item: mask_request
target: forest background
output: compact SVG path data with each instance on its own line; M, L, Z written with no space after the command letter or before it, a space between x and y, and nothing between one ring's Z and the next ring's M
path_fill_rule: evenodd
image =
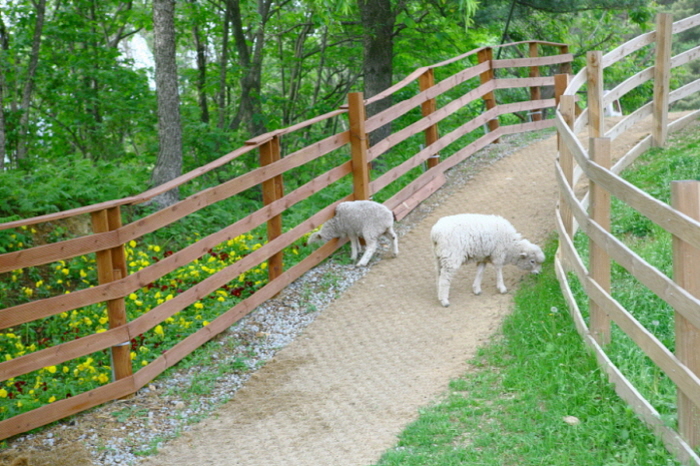
M574 73L583 65L587 50L608 50L641 32L653 29L654 14L663 10L680 19L700 11L700 0L357 0L152 0L0 0L0 223L133 195L220 157L259 134L286 127L338 108L345 103L347 92L362 91L366 99L378 93L420 66L430 65L480 47L527 40L542 40L569 44L575 56ZM169 205L188 193L175 190L156 199L155 207ZM238 174L220 170L208 180L215 185ZM370 115L392 105L387 99L367 108ZM628 64L639 69L651 65L652 55ZM134 50L154 58L144 64L135 60ZM699 38L685 34L680 41L696 43ZM303 146L302 140L282 144ZM184 189L200 190L202 185Z

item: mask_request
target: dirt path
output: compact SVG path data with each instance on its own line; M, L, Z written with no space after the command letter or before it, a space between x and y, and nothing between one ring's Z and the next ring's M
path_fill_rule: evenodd
M149 465L232 465L261 466L367 465L376 462L384 451L395 443L397 434L417 416L418 408L433 401L446 387L449 380L462 374L467 369L466 362L496 330L511 307L511 294L497 294L493 270L487 270L481 297L470 293L474 267L463 267L453 283L450 308L442 308L436 298L434 269L428 231L439 217L463 212L494 213L508 218L525 237L541 244L553 230L553 216L557 195L553 173L555 138L550 137L499 160L451 195L445 196L437 207L400 240L400 255L395 259L387 258L378 263L308 327L300 338L279 352L272 361L265 365L214 418L203 422L142 464ZM505 271L506 287L515 288L523 273L510 266Z
M558 197L554 174L556 136L531 144L490 165L458 189L440 192L426 202L436 206L419 223L400 239L401 254L395 259L385 258L318 317L297 340L279 352L220 412L167 446L161 453L142 463L149 466L179 465L308 466L361 466L375 463L384 451L394 445L401 430L416 418L419 408L434 401L446 388L449 380L463 374L474 351L497 331L503 318L511 308L512 291L524 274L510 266L504 272L508 294L501 295L496 292L493 268L488 269L480 297L470 293L475 266L463 267L453 283L450 308L442 308L436 298L435 275L429 239L430 227L442 216L465 212L500 214L511 221L526 238L541 244L554 232L553 213ZM615 156L623 154L648 133L629 132L614 143Z
M496 291L493 268L487 268L480 297L470 293L475 266L462 267L453 282L449 308L441 307L436 297L435 274L429 238L430 227L442 216L466 212L499 214L510 220L523 236L541 245L554 232L553 213L558 197L554 174L556 136L522 147L485 168L467 182L452 182L435 194L402 222L414 224L400 239L400 256L376 262L368 273L326 309L295 341L280 351L239 390L233 399L215 414L160 449L160 453L139 463L144 466L238 465L243 466L364 466L377 462L383 452L394 445L401 430L416 418L420 407L432 403L446 388L449 381L469 369L466 363L497 330L511 307L512 293L524 274L510 265L503 272L509 292L503 296ZM615 155L623 154L648 132L648 124L629 132L612 144ZM449 178L470 177L456 166Z

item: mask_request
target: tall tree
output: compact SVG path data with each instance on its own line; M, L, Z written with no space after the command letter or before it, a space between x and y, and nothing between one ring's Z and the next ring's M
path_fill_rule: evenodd
M7 156L6 151L6 124L4 104L4 98L6 83L5 75L6 76L7 59L3 58L0 58L0 172L5 171L5 161ZM9 50L9 39L2 15L0 13L0 55L6 56Z
M24 87L22 94L21 109L21 113L19 125L19 136L17 153L16 155L18 163L22 164L26 158L27 152L27 135L29 124L29 114L32 95L34 88L34 81L39 58L46 6L46 0L33 1L36 10L35 23L30 57Z
M396 24L397 16L406 10L411 0L357 0L363 32L363 58L364 98L371 98L393 85L394 38L403 27ZM457 0L457 4L461 13L462 20L468 20L474 12L478 4L477 0ZM367 109L368 116L374 115L388 108L392 105L391 97L387 97L371 105ZM374 132L371 136L371 144L388 136L391 130L390 125L385 125Z
M157 102L159 149L156 164L151 177L151 185L157 186L167 182L181 175L183 162L182 141L182 133L180 113L180 102L178 88L178 73L176 61L175 6L175 0L153 0L153 18L155 42L154 49ZM173 204L179 200L179 189L175 188L156 197L153 202L162 208Z
M284 6L290 0L282 0L276 3L272 0L255 0L253 3L255 10L251 15L254 21L247 21L249 12L245 11L240 0L227 0L231 16L232 32L238 54L238 63L242 71L240 82L239 108L231 123L230 128L234 130L238 129L242 122L246 122L249 133L254 137L267 131L265 120L262 109L262 72L264 57L264 50L267 38L266 29L268 23L276 11Z
M399 0L394 7L391 0L358 0L358 5L361 23L363 27L363 59L364 97L368 98L378 94L392 85L393 79L393 70L394 30L397 13L405 7L406 0ZM369 117L390 107L392 103L391 98L388 97L371 105L366 109ZM391 130L390 125L386 125L371 134L371 144L388 136Z

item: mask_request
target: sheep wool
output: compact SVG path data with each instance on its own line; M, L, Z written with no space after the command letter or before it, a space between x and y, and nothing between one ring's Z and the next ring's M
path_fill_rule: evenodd
M533 273L539 273L545 256L540 247L522 238L510 222L501 216L478 214L459 214L440 218L431 229L431 238L437 269L437 283L438 299L443 306L449 306L449 291L452 278L462 264L470 262L477 262L477 272L472 288L475 294L480 294L484 268L487 263L492 263L496 269L497 287L500 293L506 293L507 290L503 282L502 267L508 263Z
M393 228L394 218L393 212L382 204L372 201L360 200L339 203L336 208L334 217L327 221L320 230L309 236L308 244L322 241L326 242L333 238L349 238L351 245L351 257L354 262L362 249L358 238L364 238L366 245L365 251L357 266L366 266L376 251L379 238L384 235L392 241L394 258L398 255L398 238Z

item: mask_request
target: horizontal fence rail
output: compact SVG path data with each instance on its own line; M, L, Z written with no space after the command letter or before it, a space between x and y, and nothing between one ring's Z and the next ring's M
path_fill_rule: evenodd
M360 93L349 94L348 105L318 117L249 139L243 146L210 163L139 195L70 210L0 224L0 233L88 218L93 233L64 238L52 243L23 247L0 255L0 280L25 271L67 267L76 258L95 257L96 279L66 293L18 302L0 310L0 328L7 334L28 335L32 324L71 314L89 306L103 306L109 318L108 328L59 343L35 342L25 335L25 349L36 343L36 348L0 361L0 384L70 362L83 361L99 351L112 354L112 377L94 389L78 392L0 421L0 439L8 438L107 402L129 396L271 298L343 245L335 240L318 247L291 266L284 263L284 254L304 242L307 235L333 216L338 202L374 198L391 208L399 220L445 183L445 172L504 135L552 127L557 120L543 116L548 109L552 117L558 97L564 90L573 58L565 44L535 41L500 45L503 52L523 48L516 55L530 57L493 60L493 48L484 47L434 65L420 68L384 92L365 100ZM141 367L132 367L129 348L143 334L158 332L164 322L177 318L177 314L234 285L253 269L267 269L267 278L251 295L235 301L212 320L179 340ZM229 199L247 194L259 200L256 206L229 225L143 266L126 263L131 244ZM262 231L266 238L262 244L220 270L173 294L129 321L125 308L140 291L152 288L156 282L197 263L219 245ZM122 224L126 210L225 168L250 166L245 172L215 186L201 190L162 210ZM364 115L366 105L417 85L419 92L368 118ZM329 188L335 194L307 218L289 220L292 209ZM321 163L328 167L301 184L290 183L297 171ZM283 154L283 143L312 133L320 135L303 147ZM393 133L370 147L368 134L390 122ZM505 104L498 102L502 92L520 92L523 101ZM330 123L343 130L333 133L315 129ZM445 76L436 83L437 73ZM259 159L251 166L251 156Z
M669 122L669 105L700 90L700 79L673 90L669 89L672 70L700 57L700 46L672 57L670 52L674 35L700 25L700 14L673 23L669 14L659 14L656 30L637 37L606 54L589 52L586 67L573 76L560 99L555 119L559 140L559 155L556 168L561 200L555 216L560 245L555 260L555 270L578 332L593 351L617 392L656 433L683 464L699 465L700 459L694 450L700 446L700 425L698 418L700 403L700 370L695 356L700 349L697 333L700 326L700 291L696 284L700 271L700 204L700 182L672 182L672 206L660 201L621 178L619 174L647 149L664 146L669 131L676 131L697 120L700 112L695 111L673 122ZM674 384L678 392L677 427L669 426L654 407L616 366L606 352L612 339L611 322L615 324ZM674 279L669 277L635 253L623 241L612 234L611 198L619 200L672 235L674 242ZM676 323L675 351L671 350L636 318L633 309L627 309L612 296L611 268L613 261L675 310ZM605 71L630 55L653 46L656 64L629 77L608 91L603 90ZM630 112L610 128L606 128L605 108L646 83L653 83L653 97L649 102ZM617 138L649 116L653 124L648 135L616 161L610 160L611 146ZM571 286L576 280L588 298L588 320L584 316ZM576 232L588 238L588 265L573 242ZM577 95L585 85L587 106L581 110ZM584 180L589 183L583 195L579 190Z

